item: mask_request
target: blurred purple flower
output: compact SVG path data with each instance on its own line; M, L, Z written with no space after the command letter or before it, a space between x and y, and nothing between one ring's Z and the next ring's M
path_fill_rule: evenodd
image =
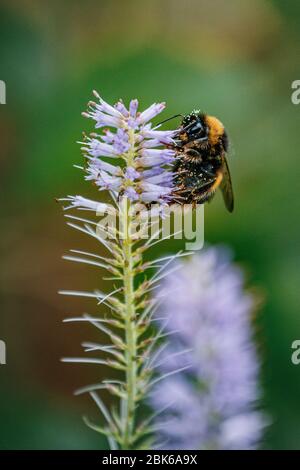
M158 442L166 442L160 447L167 449L255 449L262 436L262 431L268 420L261 412L254 410L260 394L258 383L259 365L253 341L253 334L251 326L251 317L255 304L254 296L245 292L243 274L237 267L232 265L229 254L226 249L210 248L194 256L187 262L177 261L178 269L166 278L159 294L163 298L158 314L167 332L177 331L171 335L167 344L156 357L156 369L159 374L169 374L155 386L150 399L154 410L165 409L156 420L158 431ZM172 370L187 367L184 371L172 375Z
M138 112L138 101L135 99L130 102L128 110L121 100L113 106L105 102L95 91L94 96L98 99L98 103L90 102L88 109L83 115L94 120L96 128L105 128L101 135L93 133L82 142L82 148L87 159L86 180L94 180L100 190L110 190L117 194L124 194L133 201L148 203L154 202L163 203L170 201L173 187L173 173L170 167L176 153L170 149L162 148L166 145L171 144L174 131L163 131L153 128L149 121L165 109L165 103L152 104L149 108L142 112ZM119 165L113 163L117 157ZM119 162L123 160L123 164Z

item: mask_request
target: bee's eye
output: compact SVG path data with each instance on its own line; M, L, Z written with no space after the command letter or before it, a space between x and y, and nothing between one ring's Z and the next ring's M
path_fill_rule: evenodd
M194 119L186 125L183 121L183 125L181 129L180 128L180 133L186 133L188 136L189 141L195 139L200 139L205 140L207 136L207 130L205 126L204 127L200 119Z
M202 129L203 128L201 122L197 121L195 125L194 125L192 129L196 131L198 131Z
M200 121L196 121L189 129L189 133L191 134L200 135L204 135L205 133L205 129Z

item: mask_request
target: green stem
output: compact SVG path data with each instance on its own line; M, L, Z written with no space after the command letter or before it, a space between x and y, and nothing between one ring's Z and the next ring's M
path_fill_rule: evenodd
M133 247L131 203L128 198L122 198L120 205L120 223L122 236L123 266L124 298L124 306L125 339L126 349L125 353L126 365L126 396L122 399L121 406L121 417L123 425L123 433L121 441L121 445L122 449L131 449L134 443L135 427L135 417L137 390L137 336L136 313L134 281ZM126 155L126 163L128 167L133 166L135 155L135 138L134 129L128 131L130 147Z
M124 279L125 327L126 359L126 397L123 402L123 411L122 416L124 429L123 434L123 449L130 449L132 444L135 427L135 413L137 386L137 365L136 360L137 346L135 300L134 297L134 279L132 249L130 202L128 199L124 199L124 204L120 214L123 220L121 221L123 228L123 242L122 242L124 261L123 272Z

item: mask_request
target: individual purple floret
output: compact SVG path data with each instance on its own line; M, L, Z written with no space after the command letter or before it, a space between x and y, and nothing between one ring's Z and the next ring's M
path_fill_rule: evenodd
M171 167L175 154L174 150L166 148L166 145L173 143L172 137L175 131L163 131L153 128L149 121L162 112L165 107L165 103L157 103L153 104L143 112L138 112L138 101L135 99L130 102L128 110L121 100L113 106L105 102L98 94L94 92L98 102L90 102L87 110L83 115L94 120L96 129L102 129L100 134L92 134L84 140L82 149L87 160L86 179L94 181L100 190L108 190L121 195L126 195L130 200L145 203L165 203L170 200L173 187L173 173Z
M259 364L254 345L251 318L255 304L255 297L244 290L244 280L242 271L232 264L229 254L224 248L209 248L190 258L188 262L177 261L178 269L166 278L159 293L162 301L158 314L167 332L176 331L169 338L168 343L156 360L156 369L159 377L163 374L168 374L165 379L158 381L151 395L151 404L155 411L164 410L156 420L159 447L165 449L255 449L262 438L262 431L267 422L266 417L255 408L260 392L258 382ZM171 371L187 367L184 371L171 375Z

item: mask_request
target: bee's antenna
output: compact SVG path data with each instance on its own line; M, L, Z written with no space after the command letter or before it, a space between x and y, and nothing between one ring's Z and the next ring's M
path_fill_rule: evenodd
M159 126L164 123L173 119L180 116L183 117L185 116L182 114L177 114L160 122L158 125Z

